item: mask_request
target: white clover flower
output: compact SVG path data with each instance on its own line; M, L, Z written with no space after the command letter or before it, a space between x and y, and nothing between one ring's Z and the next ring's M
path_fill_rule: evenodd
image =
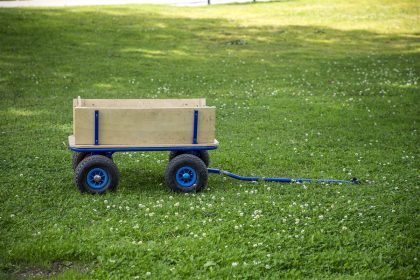
M234 267L238 266L238 262L232 262L232 267Z

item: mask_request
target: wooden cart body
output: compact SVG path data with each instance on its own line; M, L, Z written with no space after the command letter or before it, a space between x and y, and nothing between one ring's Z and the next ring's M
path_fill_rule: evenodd
M88 149L113 149L124 148L128 149L153 148L158 148L167 150L188 148L205 149L215 149L218 145L215 135L215 107L207 106L205 99L83 99L79 98L73 100L73 135L69 136L69 146L73 151Z

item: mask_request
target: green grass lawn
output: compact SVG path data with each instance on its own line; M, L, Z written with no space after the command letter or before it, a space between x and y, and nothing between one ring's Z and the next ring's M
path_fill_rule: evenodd
M251 4L196 7L134 6L34 9L0 9L0 278L41 278L148 279L265 278L368 279L385 278L420 279L420 202L419 144L420 100L419 96L420 44L419 5L417 1L372 0L330 1L303 0ZM217 138L221 144L218 150L211 152L212 166L245 175L348 179L355 176L363 180L363 185L246 183L210 174L207 188L203 193L186 195L172 193L165 187L163 174L167 164L167 153L117 153L114 157L122 175L118 192L101 196L81 195L74 186L70 152L67 147L67 136L72 134L72 99L79 95L83 98L207 98L207 103L217 107Z

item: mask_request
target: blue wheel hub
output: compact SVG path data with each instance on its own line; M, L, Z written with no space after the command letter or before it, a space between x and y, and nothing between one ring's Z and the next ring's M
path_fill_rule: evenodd
M176 182L182 187L183 187L187 188L192 186L196 183L197 179L197 175L195 170L191 167L187 166L182 166L184 167L179 168L177 172L176 173Z
M107 171L102 168L97 167L90 170L87 175L86 180L87 185L91 188L97 190L104 188L108 183L109 181L109 176Z

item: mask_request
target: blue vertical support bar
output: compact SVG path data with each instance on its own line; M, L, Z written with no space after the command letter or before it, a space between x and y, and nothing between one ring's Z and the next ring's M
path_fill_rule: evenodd
M198 142L197 136L198 134L198 110L194 110L194 118L193 131L193 135L192 144L197 144Z
M99 145L99 111L97 110L95 110L94 119L94 143L95 145Z

